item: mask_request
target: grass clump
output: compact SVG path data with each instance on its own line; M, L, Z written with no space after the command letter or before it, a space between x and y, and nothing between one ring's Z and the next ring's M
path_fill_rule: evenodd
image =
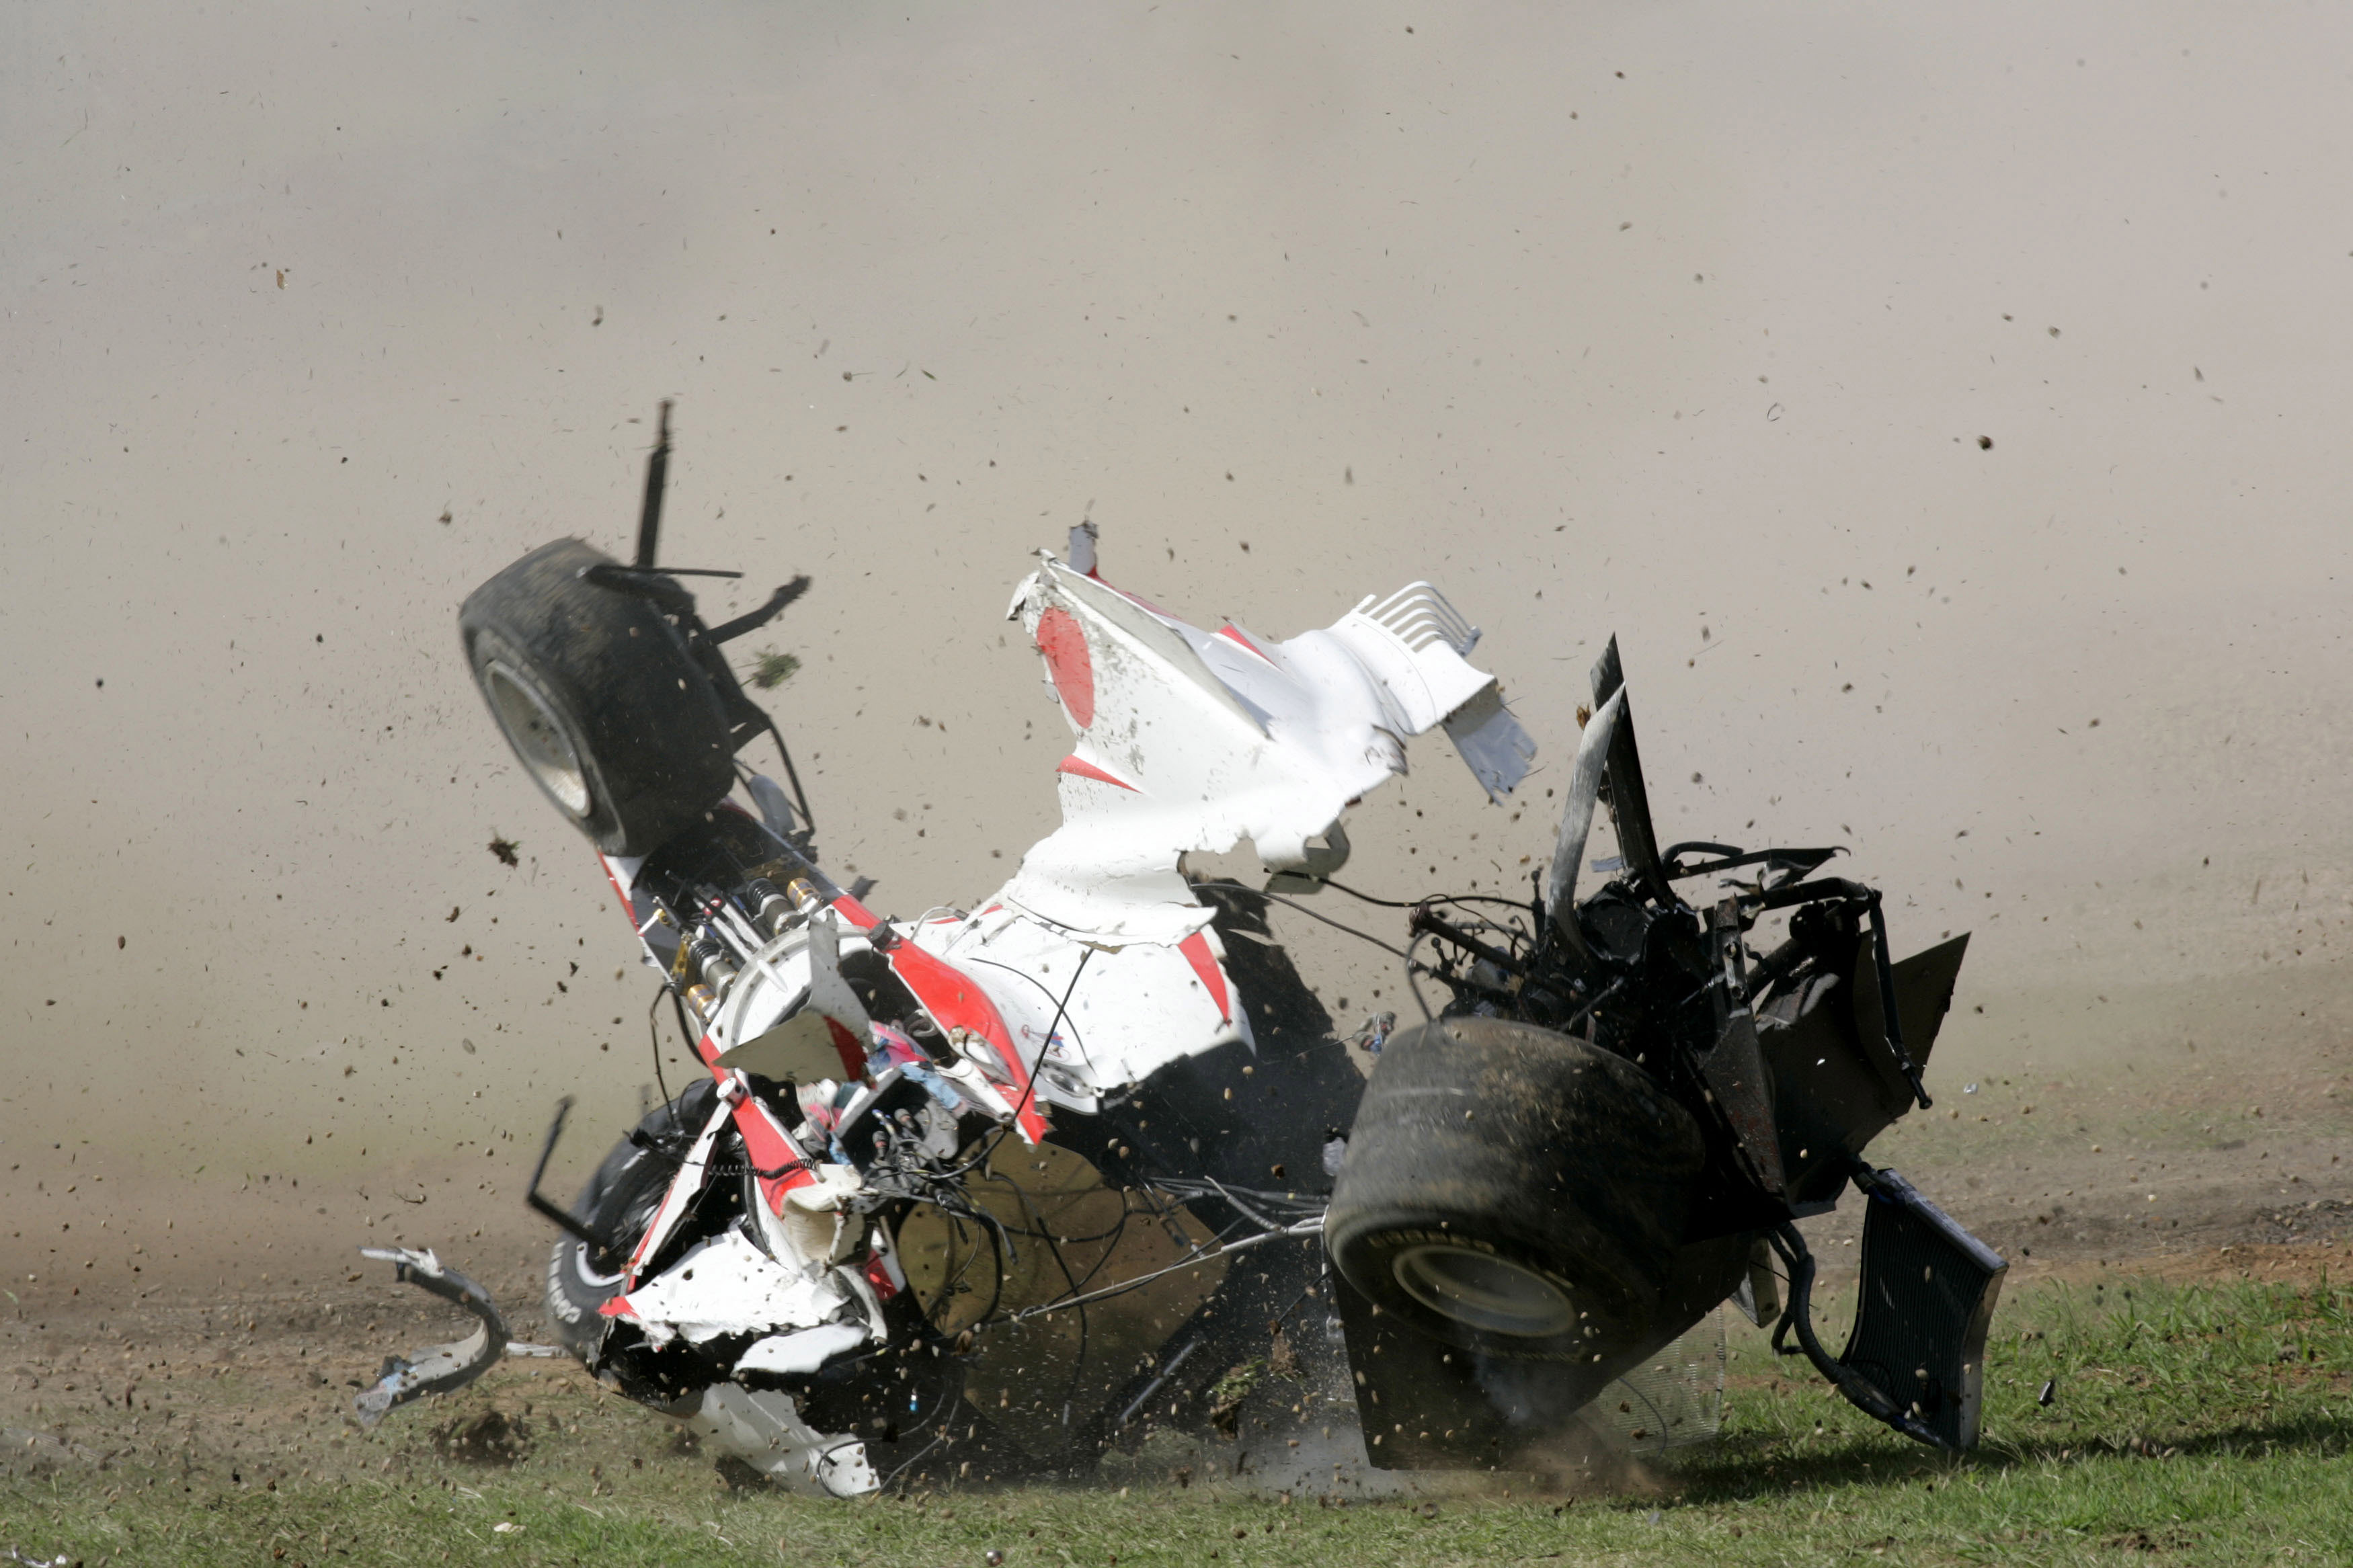
M763 690L774 689L796 674L801 664L797 657L787 653L764 651L756 657L751 679L755 687Z

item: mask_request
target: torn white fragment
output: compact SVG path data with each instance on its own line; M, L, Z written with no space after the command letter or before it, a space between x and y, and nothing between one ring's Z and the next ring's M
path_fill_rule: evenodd
M814 1373L835 1355L857 1347L867 1340L867 1331L860 1325L829 1323L787 1334L771 1336L756 1342L736 1363L736 1374L757 1372L782 1375Z
M659 1344L678 1337L698 1343L727 1333L768 1332L825 1323L850 1299L831 1273L811 1278L772 1260L738 1230L733 1229L697 1246L657 1279L630 1293L627 1301L649 1342Z

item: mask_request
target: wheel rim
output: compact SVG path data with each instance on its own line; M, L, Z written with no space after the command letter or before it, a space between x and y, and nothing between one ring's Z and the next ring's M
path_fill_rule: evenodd
M1509 1260L1466 1247L1426 1245L1409 1249L1397 1257L1392 1268L1398 1285L1422 1305L1450 1320L1482 1331L1530 1338L1559 1334L1573 1329L1577 1312L1568 1297L1548 1279Z
M576 750L551 708L536 689L501 661L493 660L483 668L482 683L492 710L518 755L541 786L572 816L586 819L590 810L590 796L585 770Z

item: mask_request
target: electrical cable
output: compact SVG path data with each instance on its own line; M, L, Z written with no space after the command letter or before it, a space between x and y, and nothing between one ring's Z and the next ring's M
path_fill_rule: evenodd
M1417 907L1414 902L1384 900L1349 887L1327 877L1318 877L1317 880L1345 894L1367 903L1388 908L1407 909Z
M1215 888L1230 889L1286 905L1321 922L1356 937L1398 957L1408 957L1407 952L1369 934L1324 915L1293 899L1233 881L1205 881L1193 884L1196 888Z
M1406 948L1399 949L1366 932L1327 917L1290 898L1229 880L1195 882L1194 887L1229 889L1286 905L1321 922L1355 937L1405 961L1408 985L1429 1024L1436 1020L1414 979L1417 972L1447 981L1450 985L1458 984L1439 969L1417 963L1413 956L1424 933L1417 933ZM1416 904L1403 904L1372 898L1342 887L1341 890L1384 907L1415 908L1433 902L1451 903L1470 900L1501 902L1516 910L1523 907L1510 900L1475 895L1453 895ZM1492 928L1513 931L1514 936L1525 938L1513 928ZM1332 887L1341 886L1324 879Z
M1065 1296L1078 1305L1079 1341L1063 1395L1066 1405L1075 1393L1078 1379L1083 1373L1090 1337L1090 1325L1081 1295L1082 1284L1072 1273L1061 1252L1060 1240L1049 1232L1040 1236L1066 1284ZM1020 1185L999 1173L992 1173L992 1179L1003 1182L1012 1189L1021 1205L1040 1226L1045 1218Z
M935 1331L945 1331L935 1315L945 1310L957 1294L962 1293L964 1277L981 1255L981 1248L976 1244L962 1264L950 1272L947 1266L955 1263L956 1248L964 1245L963 1216L953 1210L944 1210L948 1215L950 1237L947 1264L944 1264L943 1278L933 1307L925 1313ZM998 1257L1000 1274L1002 1258Z
M1424 1016L1426 1025L1434 1025L1435 1018L1420 991L1415 978L1416 966L1411 958L1411 953L1428 933L1417 931L1407 950L1406 979L1409 990Z
M1042 1075L1045 1049L1050 1047L1065 1015L1069 1002L1092 957L1096 950L1089 944L1082 952L1070 984L1045 1034L1036 1070L1029 1073L1020 1099L1012 1108L1012 1118L996 1134L987 1146L976 1159L945 1173L945 1179L958 1178L992 1158L997 1147L1018 1124L1019 1117L1034 1097L1038 1081Z
M672 1098L669 1094L659 1058L659 1035L655 1018L663 997L671 994L666 984L649 999L648 1021L654 1071L663 1097L663 1105L670 1117L673 1134L678 1131L677 1117Z
M1056 1301L1010 1313L1008 1321L1017 1323L1049 1312L1079 1307L1134 1290L1160 1278L1276 1240L1300 1238L1322 1232L1322 1216L1279 1230L1247 1237L1136 1278L1066 1301Z
M1124 1190L1120 1194L1122 1201L1122 1214L1120 1221L1108 1234L1106 1246L1096 1262L1077 1283L1082 1289L1106 1267L1118 1249L1134 1212L1126 1206L1126 1194ZM1092 1242L1104 1237L1070 1237L1065 1240Z
M981 963L998 968L1025 980L1049 999L1054 999L1054 994L1040 982L1024 970L993 960L974 955L961 962ZM1071 1029L1072 1042L1077 1047L1082 1059L1092 1071L1093 1065L1083 1042L1073 1026ZM1094 950L1089 946L1085 951L1090 953ZM1074 986L1076 978L1074 973L1073 982Z
M1521 901L1497 895L1462 894L1438 895L1416 900L1393 900L1378 898L1340 883L1331 878L1315 878L1324 885L1366 903L1386 908L1409 910L1435 903L1486 902L1504 904L1516 910L1525 910L1527 906Z

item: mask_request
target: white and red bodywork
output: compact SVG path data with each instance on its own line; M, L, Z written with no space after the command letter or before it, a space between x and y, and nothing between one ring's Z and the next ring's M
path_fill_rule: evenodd
M1072 541L1084 571L1048 555L1018 589L1008 615L1028 628L1076 740L1056 772L1064 822L975 913L888 925L847 893L756 950L712 1009L696 1049L721 1089L712 1113L603 1310L659 1341L763 1333L742 1366L852 1349L886 1334L880 1303L906 1287L886 1233L858 1212L858 1172L828 1152L829 1121L790 1124L745 1079L792 1082L828 1101L844 1083L871 1093L897 1071L839 966L844 952L879 950L960 1059L936 1070L971 1107L1036 1143L1054 1113L1087 1115L1172 1063L1237 1043L1256 1049L1212 917L1182 874L1186 854L1226 852L1245 837L1276 872L1332 873L1346 858L1343 811L1405 764L1404 741L1442 723L1490 795L1500 796L1525 776L1534 748L1502 705L1496 681L1463 660L1478 636L1427 583L1360 605L1334 626L1277 643L1229 625L1207 634L1093 574L1091 534ZM712 1148L731 1122L755 1172L765 1251L732 1231L647 1278L710 1174ZM647 929L632 889L642 862L606 858L603 865L634 927ZM828 1438L807 1456L810 1468L844 1441Z

